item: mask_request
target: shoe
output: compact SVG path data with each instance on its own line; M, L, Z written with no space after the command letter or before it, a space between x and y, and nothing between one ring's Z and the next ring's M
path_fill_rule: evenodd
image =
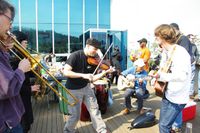
M182 129L177 127L175 127L171 129L170 133L182 133Z
M143 109L147 112L152 111L152 108L148 107L143 107Z
M200 102L200 99L198 98L193 100L196 102Z
M131 111L127 108L126 107L123 111L122 109L122 114L125 115L129 114L130 112Z

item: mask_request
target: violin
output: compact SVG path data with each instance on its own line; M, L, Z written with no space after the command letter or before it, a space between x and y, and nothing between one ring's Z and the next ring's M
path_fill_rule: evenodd
M96 58L92 57L88 57L87 60L88 64L98 66L100 62L100 60ZM99 67L103 70L107 70L111 67L110 66L102 62Z

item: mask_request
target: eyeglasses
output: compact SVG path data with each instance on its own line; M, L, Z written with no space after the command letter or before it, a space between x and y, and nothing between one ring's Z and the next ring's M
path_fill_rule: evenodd
M13 23L13 19L6 15L7 14L1 14L3 15L7 18L9 19L11 25Z

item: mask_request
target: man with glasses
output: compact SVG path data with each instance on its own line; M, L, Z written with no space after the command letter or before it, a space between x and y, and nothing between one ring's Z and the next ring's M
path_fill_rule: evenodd
M22 128L20 124L21 118L24 112L24 107L19 93L23 82L24 82L25 77L24 73L30 71L31 66L29 61L27 60L29 59L24 59L20 61L17 69L13 70L9 62L9 55L8 50L13 47L12 44L12 40L7 34L7 33L12 27L12 21L14 17L15 13L15 10L13 6L9 4L6 0L0 0L0 115L0 133L21 133L23 132Z
M4 15L7 19L8 17L8 19L10 22L11 25L13 23L13 19L5 14L1 14Z

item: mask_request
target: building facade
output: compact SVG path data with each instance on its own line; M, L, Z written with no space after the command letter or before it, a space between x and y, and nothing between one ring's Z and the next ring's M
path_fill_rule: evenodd
M52 52L56 54L65 54L79 49L83 49L85 42L85 31L91 28L102 29L100 28L106 29L110 29L110 0L9 0L15 6L16 10L16 14L13 25L13 30L19 30L24 32L28 34L29 38L29 47L34 50L40 53L48 53Z

